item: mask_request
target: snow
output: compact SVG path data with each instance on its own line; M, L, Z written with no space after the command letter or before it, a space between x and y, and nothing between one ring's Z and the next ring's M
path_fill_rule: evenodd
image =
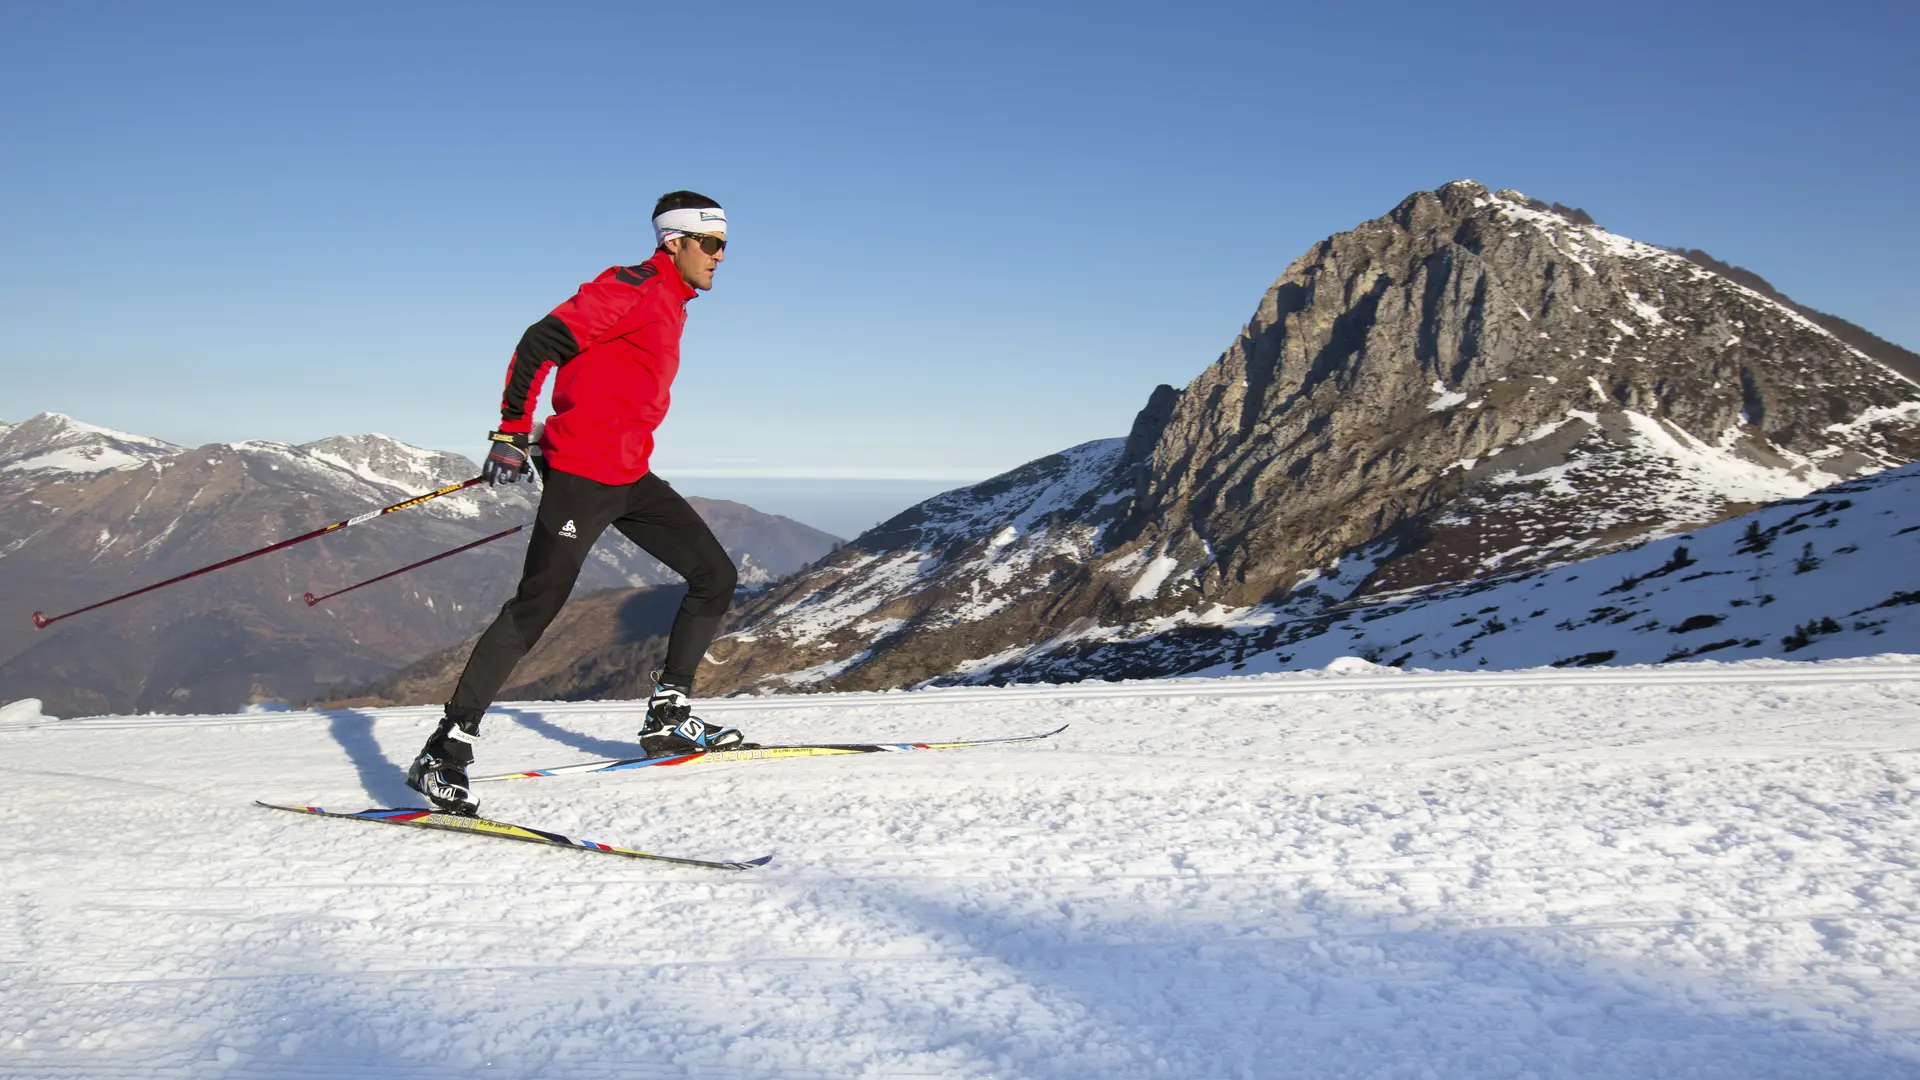
M39 471L54 471L81 474L88 474L138 466L148 459L105 445L90 444L62 448L28 458L17 460L0 467L6 471L30 472Z
M1149 599L1159 595L1168 577L1178 569L1178 560L1164 553L1151 560L1133 586L1129 594L1129 600Z
M1684 486L1694 487L1734 502L1767 502L1804 495L1815 485L1803 476L1786 469L1774 468L1744 459L1733 451L1706 445L1674 425L1632 410L1622 410L1620 414L1630 425L1643 446L1676 468Z
M299 449L314 459L347 472L369 483L379 486L406 488L411 478L397 478L377 470L367 461L356 461L326 450L305 447ZM372 445L390 455L402 458L413 473L430 475L435 472L440 455L379 434L369 434L358 438L361 442Z
M802 644L815 643L891 601L937 563L937 559L922 552L909 550L880 559L870 558L853 565L850 570L877 563L874 569L858 576L848 575L834 585L813 593L779 609L770 619L779 619L778 628L793 642Z
M43 722L51 718L45 716L42 711L43 705L42 700L35 698L27 698L0 705L0 726L11 724L22 724Z
M1920 424L1920 400L1902 403L1894 406L1869 408L1849 422L1828 425L1824 430L1830 433L1844 435L1856 433L1883 424L1895 423Z
M427 708L48 720L15 704L0 715L7 876L0 888L0 1077L1023 1077L1531 1077L1877 1078L1920 1075L1920 879L1920 656L1483 673L1399 673L1344 656L1312 672L1244 678L736 699L703 710L769 742L985 738L1072 726L1049 742L1022 746L730 764L488 785L484 805L501 818L669 854L776 859L736 874L284 814L250 806L253 797L352 807L413 803L400 774L436 713ZM488 771L633 752L638 703L530 703L497 708L478 750Z
M1660 308L1645 301L1636 292L1628 291L1625 294L1628 305L1642 321L1654 326L1663 325L1666 321Z
M1427 405L1428 411L1435 412L1446 411L1466 401L1468 396L1465 392L1455 391L1448 391L1444 383L1436 379L1432 385L1432 389L1436 396Z

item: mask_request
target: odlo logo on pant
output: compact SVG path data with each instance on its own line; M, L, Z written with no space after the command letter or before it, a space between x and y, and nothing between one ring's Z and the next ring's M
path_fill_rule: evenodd
M559 531L557 535L567 538L577 538L577 532L573 519L568 519Z

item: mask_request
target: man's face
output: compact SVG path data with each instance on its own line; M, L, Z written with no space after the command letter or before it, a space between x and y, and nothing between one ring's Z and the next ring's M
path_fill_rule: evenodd
M703 248L699 237L684 235L666 241L665 245L682 277L691 286L698 290L710 290L713 283L713 274L718 265L725 259L724 247L709 256Z

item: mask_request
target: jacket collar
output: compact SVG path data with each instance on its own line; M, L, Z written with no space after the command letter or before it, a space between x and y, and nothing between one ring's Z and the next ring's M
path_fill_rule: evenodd
M683 304L698 295L698 291L685 281L674 262L670 253L662 248L657 250L647 262L655 266L658 276L672 297Z

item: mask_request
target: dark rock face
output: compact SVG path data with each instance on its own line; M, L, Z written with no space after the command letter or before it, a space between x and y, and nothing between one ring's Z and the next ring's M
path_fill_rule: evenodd
M1227 352L1183 390L1157 389L1126 438L1088 444L926 502L871 531L746 607L702 674L702 693L791 688L873 689L925 682L1159 674L1199 667L1221 624L1313 616L1318 582L1341 577L1340 598L1424 588L1585 557L1920 458L1920 386L1782 303L1677 254L1607 233L1582 212L1463 181L1411 196L1385 216L1319 243L1286 269Z
M422 450L379 435L337 437L299 446L262 442L183 449L47 414L0 431L0 590L14 610L0 625L0 698L41 697L55 716L108 712L228 710L262 698L300 701L371 680L476 631L513 590L524 551L524 533L308 608L301 594L338 589L532 519L537 492L528 485L473 489L36 631L26 618L31 611L65 612L468 477L478 468L460 455ZM735 503L693 499L749 582L767 582L832 549L837 538ZM610 531L582 572L581 591L678 581L675 576Z

